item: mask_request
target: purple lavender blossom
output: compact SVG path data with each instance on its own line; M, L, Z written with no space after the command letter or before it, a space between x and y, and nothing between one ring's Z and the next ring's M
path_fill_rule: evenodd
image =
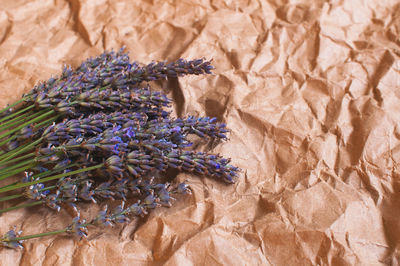
M16 248L23 248L21 240L16 240L16 238L20 235L22 231L16 232L14 227L14 229L10 230L0 238L0 244L6 247L15 249Z
M67 228L66 232L70 234L73 234L81 238L86 238L88 233L87 227L86 224L85 226L86 222L85 220L81 220L79 215L75 217L72 222Z

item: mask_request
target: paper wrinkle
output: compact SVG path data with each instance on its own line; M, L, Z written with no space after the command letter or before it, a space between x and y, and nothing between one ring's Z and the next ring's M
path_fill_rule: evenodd
M78 65L82 60L112 48L116 50L125 45L130 57L140 63L162 60L205 58L213 60L214 75L203 77L185 77L157 83L157 87L164 87L175 102L172 111L179 118L191 115L216 117L231 129L229 142L212 142L205 144L196 139L197 149L229 157L243 170L237 183L230 187L213 179L180 173L176 179L189 182L194 193L190 196L181 198L170 208L160 208L145 218L135 220L124 226L91 229L89 239L81 241L63 235L27 241L23 251L0 249L0 265L205 265L397 265L400 260L400 223L398 217L400 202L400 189L398 165L400 161L399 93L400 79L400 5L397 0L315 1L205 1L89 1L79 0L57 1L5 1L0 7L0 108L17 100L36 83L59 73L63 64ZM18 210L0 216L0 235L16 225L26 233L37 233L62 228L73 218L68 212L55 213L43 207L30 210ZM82 217L94 217L100 207L87 203L82 206ZM16 205L16 201L0 204L0 208Z
M73 14L72 16L73 24L73 28L79 35L89 46L93 45L90 39L90 37L88 31L85 27L81 20L80 16L81 14L80 9L81 11L81 4L79 0L67 0L67 1L69 5L71 14Z

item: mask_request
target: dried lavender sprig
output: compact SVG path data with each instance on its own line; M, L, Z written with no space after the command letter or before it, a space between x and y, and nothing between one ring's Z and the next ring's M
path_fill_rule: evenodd
M230 131L226 128L226 124L218 122L216 118L204 117L198 117L191 116L181 119L182 118L172 119L166 118L155 120L149 121L150 129L153 125L166 130L173 128L184 135L189 134L195 134L204 139L206 136L218 138L223 139L227 139L226 133Z
M128 69L128 74L129 80L135 81L139 83L143 81L150 81L167 78L168 77L176 77L185 75L190 74L194 75L207 74L211 74L212 67L211 62L204 59L200 59L192 60L188 61L183 59L179 59L175 62L170 63L162 62L153 62L149 64L142 68L138 67L137 65L133 65L132 68Z
M227 159L220 156L201 152L185 151L174 149L167 153L155 151L149 155L144 152L134 151L127 154L126 158L121 158L116 155L109 158L108 162L107 171L117 178L123 176L132 175L138 177L147 173L153 170L165 171L169 167L184 171L193 172L201 175L212 176L222 181L229 183L234 183L240 169L230 164L230 159Z
M95 134L104 131L101 135L87 141L76 141L75 144L82 144L81 148L95 149L96 142L100 142L98 146L101 150L101 144L114 145L123 142L128 142L134 139L138 139L142 140L149 139L169 140L175 145L189 144L185 140L185 134L196 134L202 137L207 136L226 139L225 133L229 131L224 123L217 123L215 118L210 118L206 117L202 118L189 117L186 119L175 119L177 120L163 119L154 120L146 122L146 116L138 114L132 115L118 112L110 115L101 115L97 114L89 118L80 120L70 120L66 123L60 123L49 127L43 134L43 138L50 144L57 144L61 141L70 140L79 136L87 132ZM135 146L132 142L131 146Z
M71 97L65 100L61 100L54 104L48 101L50 99L44 98L39 98L36 102L41 108L52 108L57 113L63 113L63 114L76 117L82 114L89 108L100 110L106 109L115 111L123 109L127 110L136 111L144 107L154 107L170 106L170 101L163 92L155 91L151 91L150 88L132 89L117 89L110 87L111 88L96 89L80 93L73 97Z
M142 178L132 179L126 178L119 180L110 181L101 183L95 187L93 186L94 182L91 180L83 179L79 180L71 179L66 179L61 181L61 185L55 186L58 188L56 194L59 194L59 202L75 202L80 200L78 199L96 202L95 198L112 199L114 200L114 197L125 200L130 196L141 197L156 194L160 200L160 204L167 206L171 198L168 193L170 187L168 183L165 184L161 183L155 183L154 178L140 177Z
M158 149L157 147L161 143L154 139L152 145L150 141L142 146L148 150L146 151L136 150L128 153L123 158L116 155L111 156L102 164L106 173L118 179L121 179L125 176L129 176L140 177L153 170L164 171L169 167L200 174L213 176L221 180L229 183L233 183L240 169L228 163L231 161L218 155L209 154L201 152L183 151L176 149L172 149L167 153L162 152L162 149Z
M105 78L112 76L126 68L129 64L129 56L123 52L125 48L121 48L117 53L113 51L107 51L100 55L94 58L90 58L85 61L78 67L74 71L70 66L65 66L60 76L52 78L35 86L32 91L24 97L29 99L34 100L38 97L40 93L44 93L51 98L59 96L64 96L66 97L71 95L75 92L82 92L97 86L100 85ZM82 85L79 87L76 85Z
M92 137L103 132L105 130L115 126L122 125L128 122L133 125L136 124L138 125L146 123L147 119L147 115L145 113L135 112L117 111L109 114L100 112L81 117L77 119L66 119L59 123L51 125L43 131L42 136L44 143L48 143L54 145L56 145L64 141L79 137L85 138Z
M19 197L23 197L34 201L28 203L0 210L0 213L2 213L17 209L29 207L44 204L59 212L61 208L61 204L67 203L75 209L76 209L75 202L83 200L97 203L95 198L112 199L115 197L125 200L128 196L128 192L130 191L136 195L152 193L154 192L149 185L142 185L141 179L131 180L126 179L122 180L118 180L111 182L104 182L95 187L93 186L94 182L87 178L78 177L73 179L68 177L66 178L62 178L54 185L45 187L42 183L32 185L26 188L23 193L5 197L5 200L14 199ZM54 189L56 190L54 193L50 194L50 190ZM36 179L29 179L29 181L38 180Z
M0 240L0 244L9 248L23 248L22 243L24 240L59 234L66 233L80 237L87 237L88 232L87 227L90 226L112 226L116 223L125 223L131 220L127 217L130 215L141 217L147 214L149 210L161 206L159 196L150 194L143 201L139 201L125 208L125 203L124 201L111 212L108 212L107 205L100 211L96 217L89 222L81 219L79 213L68 226L60 230L25 236L20 236L21 232L15 232L15 228L7 232ZM166 192L169 193L191 193L187 188L187 184L182 183L172 190ZM170 204L165 205L169 206Z
M110 75L102 84L103 86L110 84L118 88L126 88L131 85L135 85L145 81L151 81L168 78L169 77L176 77L186 75L190 75L211 74L212 67L211 62L204 59L198 59L189 61L182 59L178 59L177 61L169 63L163 62L154 62L142 67L135 62L128 64L124 70L114 75Z
M125 89L130 86L138 84L144 81L151 81L168 77L175 77L190 74L198 75L203 74L211 74L212 67L210 62L203 59L199 59L188 61L181 59L168 64L165 62L153 62L141 68L137 63L128 64L129 57L122 53L124 60L117 59L113 60L107 64L101 64L92 69L87 67L85 72L79 71L81 67L76 71L67 68L63 73L65 81L59 80L55 86L56 80L52 79L38 87L34 91L30 96L38 107L48 107L47 104L54 103L58 103L61 101L60 97L67 97L76 96L96 87L100 88L107 87L111 87L115 89Z
M74 203L82 200L97 203L96 198L109 199L113 199L117 198L125 200L134 196L138 198L156 193L159 196L161 204L167 206L170 199L167 192L169 185L167 184L157 184L153 182L153 178L124 179L104 182L94 187L94 181L87 178L61 178L56 185L45 188L43 184L38 184L28 187L23 194L27 199L38 201L35 205L40 204L45 204L49 207L57 211L60 211L61 205L66 203L76 209L76 207ZM49 194L49 189L57 189L53 194ZM27 206L30 204L25 204L20 206L22 208ZM8 208L7 211L12 209Z
M42 108L48 108L59 114L76 117L86 112L90 108L100 110L106 109L115 111L123 109L134 111L140 111L141 108L146 107L156 107L169 106L170 100L163 93L156 91L152 91L148 88L126 90L116 90L113 88L102 88L84 92L83 92L72 97L68 97L65 99L61 99L54 103L44 96L37 98L35 104Z
M210 154L202 152L187 151L177 150L173 150L164 157L166 160L169 167L175 168L186 171L193 172L197 173L201 175L212 176L217 178L228 183L233 183L238 176L239 168L234 166L230 164L230 159L223 158L219 155Z

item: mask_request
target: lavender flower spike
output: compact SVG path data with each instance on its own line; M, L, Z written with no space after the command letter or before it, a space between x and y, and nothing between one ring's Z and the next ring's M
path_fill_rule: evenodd
M85 220L82 220L82 222L79 215L75 217L72 222L67 228L66 232L77 236L82 238L85 237L86 239L88 232L86 222Z
M0 239L0 244L6 247L15 249L16 248L23 248L22 244L22 240L16 240L16 238L23 232L21 231L15 232L15 228L11 230L10 230L1 238Z

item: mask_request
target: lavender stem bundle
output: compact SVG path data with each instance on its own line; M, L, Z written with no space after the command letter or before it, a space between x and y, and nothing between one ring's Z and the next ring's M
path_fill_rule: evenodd
M24 173L25 177L18 182L8 184L0 188L0 202L25 198L23 203L0 210L2 214L17 209L43 205L59 211L65 206L71 206L77 214L68 227L59 230L24 236L12 229L0 237L0 245L13 248L22 247L23 240L68 232L85 238L89 226L123 223L129 220L128 215L143 216L151 209L160 206L171 206L174 194L186 194L190 192L186 184L171 185L162 174L171 168L202 175L211 176L227 183L234 183L240 169L230 164L230 160L218 155L193 151L188 136L195 135L200 138L227 140L228 128L214 118L200 117L173 118L168 110L172 102L163 91L154 90L149 86L140 86L142 82L188 75L210 74L213 68L208 60L198 59L190 61L180 59L173 63L153 62L144 66L130 62L129 56L122 49L118 52L106 52L97 57L88 59L75 69L64 67L62 74L39 84L19 101L0 110L0 181ZM105 209L89 222L82 221L79 214L79 201L89 201L98 204L108 199L135 202L125 209L123 202L112 213ZM3 195L10 191L13 195Z

